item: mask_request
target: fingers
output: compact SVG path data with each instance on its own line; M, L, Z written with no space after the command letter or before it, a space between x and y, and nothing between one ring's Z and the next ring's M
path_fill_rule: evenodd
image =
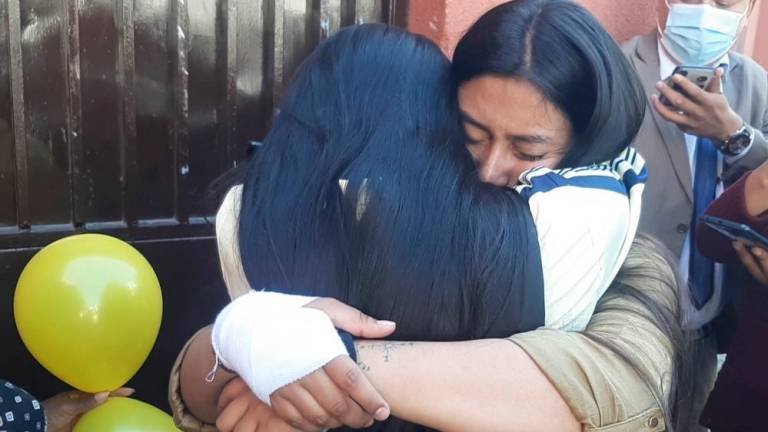
M291 403L301 414L303 418L310 422L313 426L319 429L334 428L342 425L338 420L322 407L316 399L317 395L312 394L300 385L296 385L295 388L283 395L284 399Z
M232 400L245 394L250 394L250 389L244 381L240 378L235 378L226 384L220 395L218 400L217 411L220 413Z
M340 356L328 363L324 368L326 372L331 379L342 391L347 393L362 409L377 420L382 421L389 417L390 409L385 400L371 384L357 365L348 357L344 356Z
M753 247L751 250L752 254L755 258L759 271L759 275L754 275L760 282L764 284L768 284L768 252L761 248L757 247Z
M107 401L110 396L121 397L127 397L132 395L136 391L131 388L121 388L112 392L103 392L92 394L85 393L77 391L72 391L67 394L67 411L72 414L75 415L83 414Z
M110 394L111 396L124 397L128 397L134 394L135 393L135 389L131 388L121 388L119 389L114 391Z
M315 373L306 378L301 380L301 384L317 401L323 409L341 423L352 428L357 429L371 426L374 421L373 417L365 412L360 406L341 391L326 373L323 369L320 373Z
M127 388L121 388L109 393L109 396L120 397L128 397L135 393L135 389L129 388L125 387Z
M379 339L390 335L395 329L395 323L388 321L378 321L369 316L364 314L357 309L331 298L321 298L312 302L305 306L321 310L327 314L333 322L335 327L346 331L354 336L369 339Z
M679 84L677 79L679 75L673 76L673 81L681 87L683 91L678 91L669 86L666 82L660 82L655 85L660 94L662 95L672 104L676 111L681 111L685 113L691 113L697 110L698 106L692 99L687 96L688 92L687 87ZM689 84L701 92L699 88L692 84L687 80L683 79L684 83Z
M316 426L302 415L300 412L291 402L277 394L273 394L271 398L271 405L275 413L287 423L294 428L306 432L320 431L322 428Z
M651 95L651 101L653 106L662 118L675 124L679 127L684 130L690 127L689 120L687 116L668 107L662 103L659 99L658 95Z
M760 255L749 250L746 245L740 242L735 242L733 246L742 263L748 271L755 279L764 284L768 284L768 254L763 250L759 248L752 248L759 250Z
M746 247L742 242L738 241L734 241L732 244L733 247L740 259L744 257L744 256L748 254Z
M724 75L724 68L717 68L715 74L715 79L711 80L707 87L706 91L710 93L721 94L723 93L722 83L722 79Z
M235 428L247 412L249 407L250 402L248 398L244 397L239 397L233 399L221 409L216 420L216 428L222 432L230 432L235 430Z
M706 100L707 93L695 84L679 74L672 75L672 82L682 90L678 93L684 98L689 100L694 106L702 104Z
M109 393L105 392L94 394L85 393L77 391L71 391L73 392L68 392L63 410L70 415L75 416L83 414L105 402L109 398Z
M110 394L111 393L105 392L100 392L102 393L97 393L93 395L93 399L95 403L95 407L105 402L109 398Z
M751 250L754 255L762 262L763 260L768 261L768 253L763 249L759 247L753 247Z
M261 425L259 421L257 413L249 410L240 420L236 425L233 430L233 432L256 432L261 430ZM272 431L265 431L268 432L274 432Z

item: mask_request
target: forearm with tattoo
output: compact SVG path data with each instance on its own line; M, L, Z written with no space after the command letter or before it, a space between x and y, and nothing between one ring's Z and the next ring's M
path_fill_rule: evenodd
M566 404L528 355L515 344L507 340L488 340L440 343L426 342L356 341L358 365L373 385L390 405L392 412L396 417L435 429L451 432L471 430L578 430L579 426Z
M397 351L405 348L414 346L414 342L402 342L380 341L356 341L356 349L358 353L358 365L363 371L367 373L371 371L371 366L362 359L364 357L373 356L385 363L392 361Z

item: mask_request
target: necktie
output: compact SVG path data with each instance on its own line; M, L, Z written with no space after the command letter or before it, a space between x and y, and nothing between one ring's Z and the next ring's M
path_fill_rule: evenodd
M693 220L691 224L689 274L689 282L692 286L693 298L697 306L701 307L708 302L713 293L714 271L714 263L699 252L695 245L695 228L699 218L714 199L718 180L718 152L711 140L704 138L697 138L696 151L694 188L694 209Z

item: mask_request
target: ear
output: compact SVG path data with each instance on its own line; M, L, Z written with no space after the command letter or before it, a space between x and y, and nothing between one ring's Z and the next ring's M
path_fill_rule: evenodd
M669 12L669 8L667 4L667 0L657 0L657 6L656 4L657 12L657 23L659 31L664 31L665 29Z

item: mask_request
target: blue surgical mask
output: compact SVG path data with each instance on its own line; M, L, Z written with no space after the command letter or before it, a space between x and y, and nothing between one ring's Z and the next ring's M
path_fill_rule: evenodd
M683 65L692 66L707 66L711 65L725 55L735 43L741 29L741 23L746 14L720 9L709 5L699 4L673 4L670 8L666 28L661 37L661 42L665 49Z

